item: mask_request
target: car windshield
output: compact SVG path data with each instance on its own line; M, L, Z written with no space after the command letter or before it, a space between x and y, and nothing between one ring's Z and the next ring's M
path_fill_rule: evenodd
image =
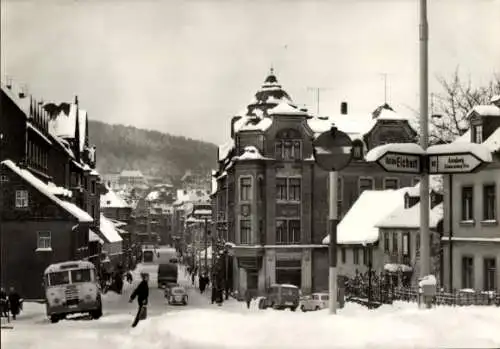
M282 290L282 294L288 296L293 296L298 294L298 289L289 287L283 287Z
M91 280L91 270L89 269L82 269L78 270L72 270L71 273L71 277L72 283L86 282L90 282Z
M60 271L62 272L57 272L51 273L47 276L49 277L49 282L50 286L55 286L60 285L69 284L69 272L67 271Z
M176 288L178 289L173 289L172 292L174 294L183 294L184 292L184 290L182 289Z

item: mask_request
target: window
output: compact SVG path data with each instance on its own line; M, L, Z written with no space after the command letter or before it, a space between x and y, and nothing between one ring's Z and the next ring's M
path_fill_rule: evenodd
M240 201L250 201L251 199L252 179L249 177L243 177L245 178L240 178Z
M283 130L277 134L277 139L275 143L275 155L276 159L281 160L297 160L302 158L301 150L302 146L301 138L301 134L295 130Z
M51 233L49 232L38 232L38 236L37 247L39 249L50 249L51 247Z
M91 192L92 194L96 194L96 182L95 180L91 180Z
M277 178L276 181L276 194L277 200L287 200L287 179L285 178Z
M250 244L251 242L251 221L249 220L240 220L240 243L243 244Z
M264 179L261 177L259 177L258 180L258 195L259 195L258 199L260 200L264 200L265 198L265 194Z
M396 232L393 232L392 235L392 249L394 253L397 253L398 251L398 237Z
M372 178L363 177L359 179L359 194L360 196L362 192L366 190L373 190L374 182Z
M359 141L354 141L353 144L353 158L357 160L359 160L363 158L363 144Z
M9 180L8 176L4 175L1 175L0 178L0 182L5 183L3 182L8 182Z
M475 125L477 126L473 126L473 142L476 143L480 144L483 143L483 126L481 125Z
M473 212L473 189L472 185L467 187L463 187L462 190L462 220L465 221L473 220L474 219Z
M462 288L474 289L474 269L473 258L471 257L463 257L462 260Z
M390 244L389 233L386 232L384 235L384 252L388 253L390 250Z
M301 233L300 220L288 220L280 219L276 221L276 244L295 244L300 243L301 237Z
M300 178L290 178L289 181L289 197L288 197L290 201L300 201L301 197L301 182Z
M384 189L398 189L399 187L399 179L395 178L385 178L384 181Z
M403 250L403 256L409 256L410 254L410 236L408 232L404 233L403 234L403 242L402 246Z
M496 191L496 187L493 183L493 185L484 185L483 188L483 220L495 220L496 218L496 197L495 193Z
M286 201L301 201L301 178L276 178L276 196L277 200Z
M363 247L363 263L365 266L369 266L369 248L367 247Z
M71 273L71 279L72 283L86 282L90 282L92 278L91 275L91 270L89 269L83 269L79 270L73 270L69 273Z
M497 271L496 268L496 262L495 258L485 258L484 261L484 285L483 290L486 291L494 291L497 289L496 276Z
M15 204L16 208L27 208L28 206L28 191L26 190L16 190L15 195Z
M344 265L346 262L346 249L347 248L343 247L341 249L341 260Z
M354 249L353 247L353 264L359 264L359 250L356 246Z

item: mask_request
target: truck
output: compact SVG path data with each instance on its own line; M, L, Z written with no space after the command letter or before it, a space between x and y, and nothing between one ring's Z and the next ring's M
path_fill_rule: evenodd
M177 263L163 263L158 265L158 287L163 288L169 288L170 286L177 285L178 279L178 267Z

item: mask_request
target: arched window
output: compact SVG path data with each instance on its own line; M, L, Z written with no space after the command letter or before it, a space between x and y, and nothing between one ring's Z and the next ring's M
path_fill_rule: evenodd
M299 131L292 129L286 129L278 132L275 139L275 155L276 159L281 160L298 160L302 158L302 137Z
M358 140L355 140L353 143L353 155L354 159L358 160L363 159L363 145L362 141Z

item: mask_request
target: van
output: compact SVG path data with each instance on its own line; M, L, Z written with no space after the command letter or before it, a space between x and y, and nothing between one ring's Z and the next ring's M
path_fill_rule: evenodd
M284 309L288 308L293 311L295 311L299 305L300 295L299 289L297 286L289 284L275 284L267 289L265 297L260 300L259 304L259 308L264 309L271 307L274 309Z
M159 264L158 269L158 287L163 288L165 288L172 284L177 284L178 280L178 265L175 263L166 263L164 264Z

